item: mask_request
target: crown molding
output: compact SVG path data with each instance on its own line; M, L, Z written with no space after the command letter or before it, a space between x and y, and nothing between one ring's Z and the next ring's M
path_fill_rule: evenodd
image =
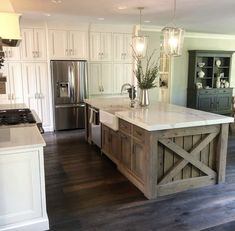
M196 38L213 39L227 39L231 40L235 39L235 35L224 34L208 33L189 32L188 32L186 30L185 35L185 37L188 38ZM157 32L161 32L161 31L164 27L165 26L160 27L160 26L143 25L141 28L142 31L148 31Z

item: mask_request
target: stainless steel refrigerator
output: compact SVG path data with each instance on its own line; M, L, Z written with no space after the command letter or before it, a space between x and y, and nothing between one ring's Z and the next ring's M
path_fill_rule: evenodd
M53 97L54 117L54 130L63 130L70 129L85 128L85 105L84 100L87 95L87 61L77 61L51 60L52 86Z

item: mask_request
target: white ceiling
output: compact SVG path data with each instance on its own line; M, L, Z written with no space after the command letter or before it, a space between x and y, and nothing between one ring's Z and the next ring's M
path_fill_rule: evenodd
M64 0L59 4L55 4L50 0L11 0L11 1L16 12L22 13L24 17L45 18L47 13L52 15L47 18L67 18L72 17L80 22L103 23L134 24L138 24L139 13L136 7L142 6L146 8L143 11L143 20L149 20L152 22L147 24L150 25L163 26L170 23L173 12L173 4L174 0ZM231 34L235 35L235 0L177 0L176 23L177 26L181 26L187 31L202 32ZM128 8L124 10L118 10L118 6L125 6ZM97 18L104 18L104 21L97 20Z

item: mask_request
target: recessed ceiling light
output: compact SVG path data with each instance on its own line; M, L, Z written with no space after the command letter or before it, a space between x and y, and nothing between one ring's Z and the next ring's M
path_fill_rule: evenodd
M50 17L52 15L48 13L43 14L48 17Z
M127 6L119 6L118 8L119 10L123 10L127 9Z
M150 22L152 21L148 20L143 21L146 23L152 23Z
M58 4L62 2L62 0L51 0L52 2L53 3Z
M105 19L102 17L97 18L98 20L103 21Z

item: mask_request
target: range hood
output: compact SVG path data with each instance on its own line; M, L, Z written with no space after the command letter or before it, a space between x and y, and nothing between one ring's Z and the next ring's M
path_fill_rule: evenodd
M0 12L0 36L2 44L2 46L18 46L21 40L19 24L19 19L20 15L19 14L11 13Z

